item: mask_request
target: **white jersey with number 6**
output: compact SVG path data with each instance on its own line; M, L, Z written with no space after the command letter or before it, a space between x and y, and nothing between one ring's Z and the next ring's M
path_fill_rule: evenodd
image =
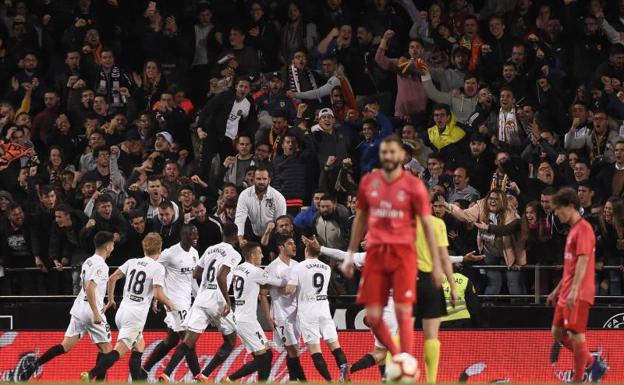
M152 302L154 289L154 285L164 287L164 282L165 270L163 266L151 258L146 257L127 260L119 269L126 276L122 302L117 313L123 313L138 323L145 323Z
M224 305L225 301L217 282L217 276L222 266L226 266L230 267L230 272L227 277L227 287L229 288L233 276L232 272L241 260L241 255L228 243L222 242L209 248L205 251L198 264L203 270L199 293L195 300L195 305L206 308L213 308L216 304L219 309Z

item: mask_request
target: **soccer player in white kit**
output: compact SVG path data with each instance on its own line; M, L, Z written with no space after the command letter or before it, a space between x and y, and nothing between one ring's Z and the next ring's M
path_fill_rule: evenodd
M91 371L82 373L81 378L88 382L112 366L128 352L132 350L134 355L129 362L131 375L134 380L138 380L141 374L140 358L145 345L142 333L153 298L164 304L169 311L176 311L175 305L166 295L164 291L164 282L165 268L156 261L160 256L162 245L162 238L158 233L150 232L142 241L145 257L129 259L110 276L108 286L108 302L105 308L116 308L114 297L115 284L120 279L127 277L123 292L123 298L115 317L115 322L119 330L115 349L109 353L105 354Z
M326 362L323 357L321 351L320 339L323 338L330 348L340 371L340 382L348 380L349 370L346 357L340 345L335 323L331 315L327 293L331 275L331 267L319 260L320 248L315 248L310 245L305 250L305 260L292 268L288 285L285 290L286 293L296 293L298 306L297 311L297 318L304 342L317 370L328 383L332 381Z
M361 370L380 364L379 369L383 378L385 375L385 365L384 365L388 350L375 336L374 339L374 350L365 355L351 366L350 373L354 373ZM304 237L303 240L305 245L312 248L320 248L320 253L334 259L341 261L345 259L347 252L337 249L320 246L316 238L308 239ZM387 305L383 308L383 318L390 331L391 335L396 335L398 332L398 325L394 308L393 296L389 296ZM361 269L364 265L366 257L366 252L359 252L353 254L353 261L356 268Z
M180 242L162 252L158 262L165 267L165 291L168 297L176 304L177 310L173 312L167 312L165 323L167 327L167 337L157 345L152 353L143 366L143 373L147 374L159 362L175 347L184 336L185 330L183 323L190 310L193 291L197 286L196 281L193 277L193 271L199 260L199 256L195 247L199 237L197 228L190 224L185 224L180 231Z
M266 285L260 290L260 300L265 317L271 326L275 346L283 346L287 352L287 365L290 381L306 381L305 375L299 359L299 346L300 334L296 319L297 301L295 294L286 294L278 287ZM278 257L269 264L265 270L272 279L290 279L290 269L297 265L297 261L292 259L296 254L296 244L293 238L289 236L279 236L276 241L279 251ZM266 295L270 293L271 306Z
M200 289L188 315L185 321L186 332L183 342L178 346L163 373L159 378L159 382L169 382L171 373L184 357L195 379L200 382L208 382L208 375L227 358L233 349L236 341L236 328L229 298L228 291L232 278L232 270L241 262L241 256L233 247L238 244L238 229L235 224L229 223L223 226L223 242L208 248L204 253L195 269L194 277L201 276ZM214 324L224 337L224 343L203 372L201 373L195 349L196 342L209 324Z
M235 312L237 333L248 352L253 354L254 359L229 376L227 380L234 381L258 371L258 380L263 382L268 380L271 371L272 353L263 330L257 318L257 308L259 292L261 286L268 284L278 287L285 287L288 282L286 279L279 279L271 278L268 273L259 267L263 258L262 250L260 244L248 241L242 249L242 254L246 261L234 268L232 285L235 303Z
M106 294L109 268L106 262L114 248L114 238L112 233L100 230L94 237L95 254L86 260L81 266L81 289L70 310L71 320L62 342L52 347L25 369L23 380L27 381L38 369L42 365L60 355L68 352L87 332L99 351L96 363L101 359L103 354L111 352L111 338L110 327L107 322L104 312L104 298ZM104 379L106 373L103 373L100 379Z

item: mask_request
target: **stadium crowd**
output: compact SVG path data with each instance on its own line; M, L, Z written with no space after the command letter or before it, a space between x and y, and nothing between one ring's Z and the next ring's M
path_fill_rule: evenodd
M478 249L488 265L506 265L508 269L480 271L476 263L462 266L482 294L525 294L534 292L533 273L518 269L524 264L561 265L567 230L553 214L552 197L561 185L577 188L583 215L593 223L597 236L597 294L622 295L622 271L601 266L622 266L624 255L624 1L455 0L447 1L377 0L259 1L5 0L0 8L0 228L0 294L70 294L79 291L79 273L62 267L79 265L93 253L93 234L104 229L115 234L116 247L109 264L114 267L142 254L141 241L150 230L161 234L166 248L178 242L181 225L192 222L200 231L199 253L221 241L221 224L237 223L241 242L260 241L267 264L277 255L277 234L316 235L325 246L346 250L361 176L378 166L378 149L381 139L394 133L402 138L407 155L403 168L425 180L432 193L433 211L447 223L451 254L462 255ZM358 280L345 280L334 267L330 294L355 294ZM555 269L541 273L540 292L549 293L561 273ZM27 267L39 271L16 272L5 269ZM298 243L298 258L303 258L303 245Z

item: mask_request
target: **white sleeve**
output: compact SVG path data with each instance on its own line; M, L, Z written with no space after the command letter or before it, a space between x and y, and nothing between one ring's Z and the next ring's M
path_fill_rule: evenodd
M224 261L223 260L223 265L228 266L232 270L238 265L241 259L241 257L239 253L234 250L230 250L227 254Z
M337 260L342 261L346 258L347 252L339 249L324 247L326 246L321 246L321 254L325 255L329 257ZM359 268L363 266L366 258L366 253L358 252L360 253L354 253L353 257L354 259L354 264Z
M245 229L245 223L248 217L248 209L246 203L245 190L239 197L236 208L235 221L236 226L237 224L238 230L238 235L243 237Z
M463 256L449 256L450 261L454 264L457 263L462 263L463 261Z
M127 275L130 263L131 260L128 260L122 264L118 269L125 275Z
M339 249L331 248L323 246L321 246L321 251L320 249L321 254L325 255L329 257L337 260L342 261L347 257L347 252Z
M164 282L165 270L164 266L160 265L161 264L156 264L155 266L153 280L153 285L155 286L159 286L164 287Z
M276 207L275 212L275 216L274 220L281 216L286 215L287 211L286 201L283 195L282 194L278 192L278 194L276 194L275 203Z
M171 253L170 252L170 248L167 248L161 252L161 254L158 260L158 262L162 265L166 267L169 266L169 257Z
M354 253L353 260L356 267L361 268L364 266L366 257L366 252L357 252L359 253Z
M288 284L288 280L275 277L269 272L271 271L259 269L256 274L256 278L259 285L268 285L276 287L284 287Z

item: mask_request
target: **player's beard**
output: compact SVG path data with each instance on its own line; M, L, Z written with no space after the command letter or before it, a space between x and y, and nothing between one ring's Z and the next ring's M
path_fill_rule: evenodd
M382 167L385 172L392 172L396 170L400 165L400 162L396 161L395 161L386 160L382 162Z

